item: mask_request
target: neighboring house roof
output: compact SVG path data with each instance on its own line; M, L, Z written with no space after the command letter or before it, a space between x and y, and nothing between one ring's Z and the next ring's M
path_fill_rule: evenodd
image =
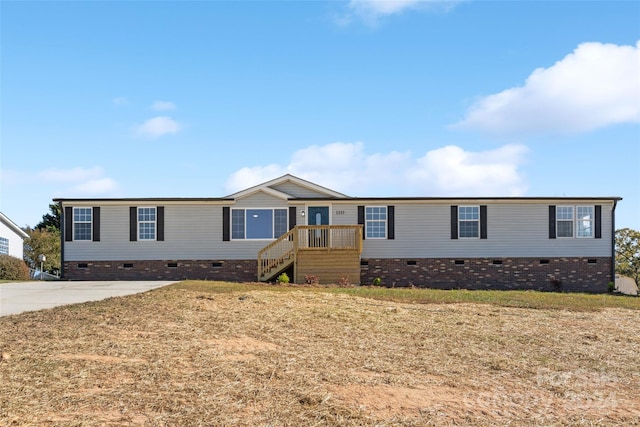
M23 240L28 237L28 234L25 232L17 225L1 212L0 213L0 221L15 232L18 236L22 238Z

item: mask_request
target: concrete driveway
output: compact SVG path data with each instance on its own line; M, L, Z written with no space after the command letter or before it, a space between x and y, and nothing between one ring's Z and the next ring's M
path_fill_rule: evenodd
M0 316L23 313L22 312L46 309L58 306L100 300L112 297L134 294L165 286L177 282L169 281L80 281L74 282L52 281L37 282L25 282L0 284Z

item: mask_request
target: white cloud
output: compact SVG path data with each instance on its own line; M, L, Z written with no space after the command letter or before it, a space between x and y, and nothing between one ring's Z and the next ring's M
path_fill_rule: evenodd
M178 122L167 116L158 116L147 120L143 123L135 127L135 134L141 137L154 139L167 134L176 134L182 129L182 125Z
M366 153L362 142L350 143L337 142L321 146L315 145L296 151L287 165L272 164L264 167L243 168L232 174L225 186L229 194L289 173L344 193L360 196L471 196L522 195L527 189L524 176L519 168L523 162L527 147L520 145L506 145L497 149L479 152L469 152L458 146L448 146L428 151L420 157L415 157L409 152Z
M341 25L349 24L355 18L362 19L366 24L376 25L379 18L392 15L400 14L406 11L412 10L441 9L447 10L463 0L351 0L348 5L348 12L337 19L336 22Z
M453 127L480 130L490 133L507 135L539 133L575 133L586 132L618 123L640 123L640 40L635 46L595 43L582 43L570 54L550 67L536 69L527 79L524 86L511 88L480 99L468 111L465 118Z
M102 177L104 178L93 179L76 185L69 190L69 194L99 196L114 194L118 189L118 185L116 181L107 177Z
M75 167L70 169L64 169L54 168L43 170L37 174L38 178L46 182L72 182L85 181L95 179L105 174L103 168L97 166L92 168Z
M0 210L9 215L17 224L34 226L41 220L41 216L48 211L48 206L54 198L93 197L117 197L121 195L121 190L117 181L107 175L101 166L89 167L53 168L40 171L24 170L0 170L0 175L2 186L2 198L0 198Z
M272 165L253 167L244 167L233 173L227 181L225 185L226 190L231 194L232 193L249 188L287 173L286 167L280 165L272 164Z
M130 104L128 98L124 97L116 97L112 99L112 102L114 106L122 106Z
M419 185L431 185L435 190L435 194L460 196L467 195L475 196L480 195L504 195L513 196L525 194L527 188L522 175L518 168L524 160L527 148L521 145L506 145L496 149L479 152L468 152L457 146L450 145L428 152L422 157L417 160L415 167L408 171L407 177L410 182Z
M60 197L83 197L113 195L119 191L118 183L112 178L105 176L105 172L103 168L99 166L89 168L81 167L76 167L67 169L55 168L43 170L35 174L35 181L41 186L45 186L55 184L56 188L55 192L60 193ZM60 184L66 184L66 187L60 189Z
M349 8L360 13L364 14L385 15L396 14L408 9L414 8L425 2L423 0L351 0L349 4Z
M166 111L175 110L177 106L173 103L169 101L156 101L151 105L151 109L158 111Z

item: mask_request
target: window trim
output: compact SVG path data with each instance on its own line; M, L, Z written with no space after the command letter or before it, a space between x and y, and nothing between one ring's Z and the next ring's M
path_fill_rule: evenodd
M93 207L83 206L74 206L71 211L72 219L71 217L72 227L72 241L77 242L89 242L93 241L93 222L94 218L93 211ZM76 236L76 231L75 224L89 224L89 238L85 239L78 239ZM91 221L76 221L76 217L75 212L79 209L89 210Z
M229 225L230 229L229 236L229 241L274 241L289 231L289 215L290 213L288 207L231 207L229 215ZM251 210L271 211L271 238L247 238L247 211ZM238 238L234 237L234 211L244 211L243 232L243 238ZM276 233L276 210L280 210L285 211L285 232L279 236L274 237Z
M561 239L570 239L575 238L575 206L571 205L556 205L555 221L556 231L556 238ZM564 236L560 235L560 231L559 224L561 222L570 222L566 219L558 219L559 211L563 208L571 208L571 236Z
M595 205L576 205L574 208L574 216L575 228L574 232L575 238L582 239L589 239L595 237ZM589 230L590 228L590 236L580 236L578 232L579 222L584 222L584 219L579 219L577 214L578 212L578 208L591 208L591 215L589 221L590 225Z
M9 255L10 245L10 241L8 238L0 236L0 255ZM5 249L6 247L6 251L5 253ZM3 242L6 241L6 243Z
M364 205L364 232L366 240L388 240L388 233L389 213L388 206L384 205ZM367 208L377 208L384 209L385 216L385 220L371 220L367 219ZM378 236L370 236L368 233L368 228L367 226L369 222L381 223L385 224L382 229L384 234L382 237Z
M457 210L457 223L458 239L480 239L482 234L481 227L481 209L480 205L458 205ZM462 236L460 228L461 222L477 222L477 236ZM461 219L460 210L462 208L476 208L478 213L478 219L471 219L473 220L465 219Z
M137 214L136 218L137 230L137 240L147 242L157 241L158 233L158 211L157 206L137 206L136 214ZM147 224L152 222L154 226L154 238L142 238L140 231L140 227L141 223ZM140 209L154 209L154 221L144 221L140 220Z
M600 220L597 213L599 205L553 205L554 215L554 220L553 224L555 227L553 238L562 239L595 239L601 237L597 237L597 227ZM592 214L590 220L589 218L591 232L589 236L579 236L578 233L579 221L585 221L577 218L577 214L578 208L590 208ZM561 221L566 222L570 221L566 219L558 219L558 211L562 208L570 208L572 213L571 228L572 236L563 236L559 235L559 229L558 225Z

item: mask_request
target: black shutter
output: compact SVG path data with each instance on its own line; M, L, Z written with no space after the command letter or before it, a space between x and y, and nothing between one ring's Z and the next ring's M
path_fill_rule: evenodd
M225 241L230 241L230 208L228 207L223 207L222 210L222 223L223 229L222 233L223 235L222 240Z
M601 205L595 205L595 225L594 223L595 229L595 238L600 238L602 237L601 228Z
M92 239L95 243L100 241L100 207L93 207L92 214L92 220L93 224L92 229L93 227L92 234L93 234Z
M458 206L453 205L450 209L451 213L451 239L458 239Z
M481 205L480 208L480 238L483 239L487 239L487 205Z
M289 230L293 229L296 225L297 220L296 215L296 207L292 206L290 207L289 208Z
M159 241L164 241L164 206L157 206L157 211L156 215L157 223L157 236L156 240Z
M131 207L129 208L130 212L130 241L137 241L137 207Z
M65 241L73 241L73 207L64 207L64 220L65 228L64 233Z
M550 205L549 208L549 239L555 239L556 237L556 206L554 205Z
M359 225L365 225L365 207L363 206L357 206L357 221ZM366 235L366 231L364 229L362 237L364 241Z
M388 206L387 209L387 238L391 240L395 239L395 211L394 206Z

